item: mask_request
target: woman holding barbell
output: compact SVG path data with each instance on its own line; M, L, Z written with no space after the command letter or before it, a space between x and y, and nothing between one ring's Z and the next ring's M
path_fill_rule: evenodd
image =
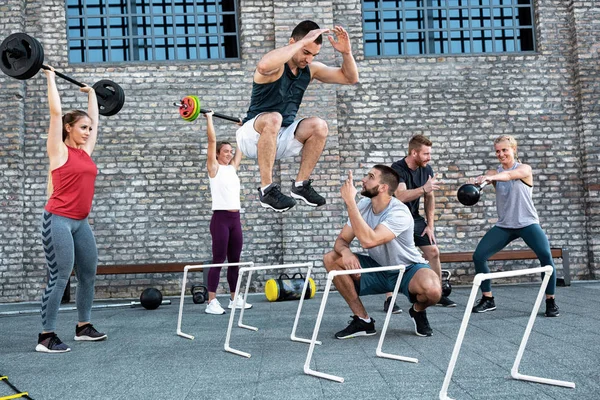
M41 314L43 331L39 335L36 351L52 353L67 352L71 349L59 339L55 332L57 316L62 296L74 266L76 266L77 287L76 300L79 321L76 326L74 341L96 341L105 339L107 335L96 330L90 322L97 265L97 249L95 239L87 219L92 204L97 168L91 157L96 143L99 111L97 99L93 88L85 86L79 89L88 95L88 111L75 110L62 115L61 101L56 84L54 68L43 69L47 79L50 120L47 142L47 150L49 161L48 200L43 213L41 230L43 246L48 269L48 282L42 296Z
M242 158L242 153L239 149L234 153L231 143L224 141L217 142L212 118L213 112L209 111L204 114L207 121L207 136L208 140L207 157L207 171L209 176L213 213L210 224L210 231L212 239L212 263L217 264L223 263L226 259L230 263L239 263L243 242L243 237L240 216L241 203L240 198L240 182L237 174ZM225 314L224 310L216 297L216 292L220 276L221 267L210 267L208 274L208 303L204 312L211 314ZM229 266L227 270L227 280L229 285L231 297L228 308L232 309L234 305L233 301L238 277L238 266ZM244 301L238 298L237 308L241 308ZM252 308L250 304L246 303L245 308Z
M546 290L546 317L559 317L559 309L555 301L556 271L551 254L548 238L540 226L537 212L532 201L533 179L532 169L529 165L520 163L517 154L517 143L513 136L503 135L494 140L495 153L501 165L496 169L474 179L474 184L491 183L495 186L498 217L496 225L489 230L480 241L473 255L476 273L490 273L487 260L517 238L522 238L527 245L535 252L542 266L552 265L553 271ZM486 280L481 283L482 297L472 311L476 314L495 310L496 306L492 294L490 280Z

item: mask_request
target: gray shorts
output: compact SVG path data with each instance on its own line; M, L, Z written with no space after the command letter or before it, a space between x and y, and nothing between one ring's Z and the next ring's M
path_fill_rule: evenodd
M299 119L294 121L291 125L281 128L278 134L276 152L276 159L280 159L289 157L293 157L299 155L304 145L295 138L295 132L298 125L303 119ZM254 128L254 121L262 114L260 114L247 122L237 130L236 135L237 146L247 158L257 158L257 145L260 134Z
M358 296L393 292L399 273L397 270L392 270L365 274L361 274L359 281L354 281ZM423 268L430 268L428 264L415 263L407 265L400 284L400 292L404 294L412 303L416 302L416 298L409 292L409 283L417 271ZM379 267L381 266L369 256L361 254L356 254L363 269Z

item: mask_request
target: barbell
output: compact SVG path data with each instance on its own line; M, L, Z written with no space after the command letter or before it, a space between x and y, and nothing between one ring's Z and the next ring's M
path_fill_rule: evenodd
M479 201L481 194L482 189L490 183L488 182L484 182L478 185L474 184L465 184L460 187L457 192L457 197L460 203L466 206L470 206L474 205Z
M179 112L181 117L185 120L189 122L196 120L200 113L204 114L212 111L207 109L202 109L200 105L200 100L197 96L191 95L185 97L178 103L172 103L179 108ZM241 123L243 121L239 118L226 115L215 112L213 112L213 116L219 118L227 120L233 122L237 123Z
M15 33L8 36L0 45L0 69L7 75L19 80L26 80L36 75L40 69L50 70L49 66L43 64L44 58L44 51L40 42L34 38L24 33ZM96 94L100 115L109 116L117 114L124 105L125 97L123 89L115 82L108 80L100 80L92 86ZM87 86L59 72L54 71L56 75L78 86L82 87Z

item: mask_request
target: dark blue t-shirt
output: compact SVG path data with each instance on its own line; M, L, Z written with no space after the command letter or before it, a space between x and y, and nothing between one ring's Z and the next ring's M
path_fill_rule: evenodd
M291 125L296 117L299 108L305 91L311 80L309 65L302 69L298 69L298 76L294 75L288 65L285 63L283 75L277 80L273 82L261 84L254 82L252 89L251 102L246 116L243 121L244 123L261 113L266 112L279 112L283 118L282 126L287 126Z
M408 190L423 187L429 178L434 176L434 170L428 165L425 167L418 167L414 170L411 170L406 163L405 158L393 163L391 167L393 169L399 174L400 179L400 183L405 183ZM420 196L412 201L405 203L409 208L413 217L415 220L424 219L419 213Z

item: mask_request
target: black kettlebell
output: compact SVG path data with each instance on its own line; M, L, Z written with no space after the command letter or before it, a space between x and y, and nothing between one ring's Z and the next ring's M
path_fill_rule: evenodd
M478 185L474 184L465 184L460 187L457 192L457 197L460 203L466 206L471 206L476 204L479 200L481 195L481 191L489 182L484 182Z
M147 288L141 293L140 298L140 303L145 309L149 310L153 310L159 307L162 303L162 293L158 289L154 288Z
M208 298L208 291L206 287L202 285L193 285L190 290L194 304L201 304L205 303Z
M449 270L442 270L442 294L444 297L448 297L451 293L452 289L450 281L451 273Z

